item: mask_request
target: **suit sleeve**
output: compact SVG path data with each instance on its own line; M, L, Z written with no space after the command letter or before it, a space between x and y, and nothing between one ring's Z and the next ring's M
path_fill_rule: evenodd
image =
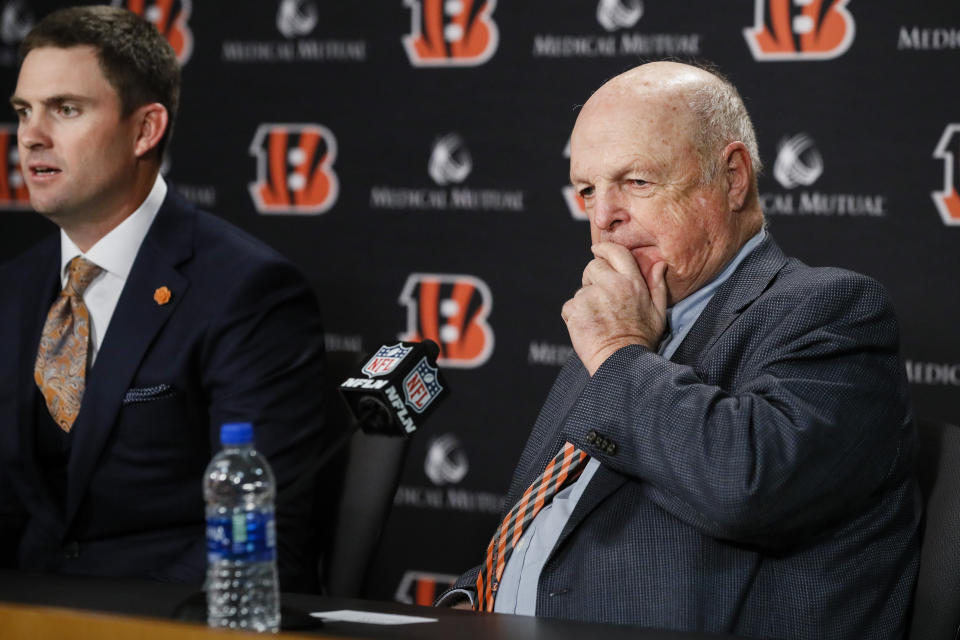
M212 326L203 349L203 385L209 395L210 441L218 449L220 425L229 420L248 420L254 423L256 448L269 459L277 484L276 520L278 537L278 563L282 588L289 590L313 589L317 573L318 525L314 496L318 469L315 464L322 445L324 422L324 358L322 326L315 297L297 271L288 263L276 261L236 272L237 285L228 293L223 313Z
M813 532L865 503L903 468L909 455L903 448L910 421L904 374L898 355L898 334L895 318L884 291L872 280L856 274L832 271L833 277L799 292L777 293L755 303L727 330L742 338L717 342L716 348L728 352L707 354L701 369L673 363L638 345L619 350L598 369L577 401L563 429L566 437L610 468L642 482L651 498L666 510L709 535L743 542L777 546Z

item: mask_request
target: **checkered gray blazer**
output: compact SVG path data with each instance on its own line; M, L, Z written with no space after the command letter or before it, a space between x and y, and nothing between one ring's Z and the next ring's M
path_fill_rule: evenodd
M662 628L722 632L758 638L857 639L902 637L918 564L919 499L912 473L914 438L907 383L898 352L898 327L888 297L878 283L862 275L834 268L812 268L785 256L768 235L718 291L670 361L640 346L619 349L591 378L575 357L562 369L542 409L514 473L504 510L509 508L565 440L577 444L602 464L574 511L540 577L537 615ZM477 568L463 575L454 588L472 588Z

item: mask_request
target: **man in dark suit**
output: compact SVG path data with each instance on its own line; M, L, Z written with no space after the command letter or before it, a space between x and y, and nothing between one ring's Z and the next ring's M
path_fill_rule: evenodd
M56 12L39 23L23 42L21 72L11 101L19 119L18 142L21 166L34 209L56 223L61 231L0 268L0 326L7 343L0 370L0 557L9 566L76 574L137 576L201 583L206 567L202 481L205 466L219 446L219 428L225 421L253 421L256 447L269 458L276 477L279 568L284 589L308 589L317 585L312 493L313 461L322 437L323 336L315 298L294 266L264 244L171 194L158 170L176 110L181 76L172 49L153 26L126 10L104 7L80 7ZM58 313L65 309L69 326L58 328Z
M913 433L906 378L898 354L898 327L887 295L873 279L840 269L810 267L784 256L764 227L757 187L758 153L752 126L740 96L730 83L702 69L664 61L640 66L606 83L583 105L571 137L571 181L586 205L595 257L584 269L582 286L561 310L576 354L563 368L542 409L515 472L505 503L510 512L494 535L483 564L460 578L439 604L470 603L483 610L776 638L901 638L917 569L919 507L912 471Z

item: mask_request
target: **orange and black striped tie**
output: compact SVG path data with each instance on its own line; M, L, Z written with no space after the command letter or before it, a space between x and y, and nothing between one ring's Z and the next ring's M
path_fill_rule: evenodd
M474 610L492 612L497 591L508 559L527 526L547 503L562 489L571 484L579 477L586 465L588 455L567 441L558 454L551 460L542 474L533 481L499 526L489 544L484 562L478 575L476 586L477 596Z

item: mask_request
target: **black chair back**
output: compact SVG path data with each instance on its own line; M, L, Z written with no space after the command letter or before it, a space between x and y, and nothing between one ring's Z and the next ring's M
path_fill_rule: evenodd
M960 631L960 427L950 424L928 421L918 421L917 474L924 500L924 511L919 575L913 605L910 640L956 640Z
M345 451L334 466L340 464L340 485L336 485L331 478L330 485L317 487L318 495L326 501L322 516L334 519L324 542L325 549L320 568L320 581L325 595L340 597L363 597L372 565L391 509L408 450L410 440L406 438L372 435L357 431L350 439ZM347 352L333 352L327 355L330 375L327 402L334 433L341 434L353 428L354 422L346 405L336 388L342 380L358 371L360 366L359 355Z

